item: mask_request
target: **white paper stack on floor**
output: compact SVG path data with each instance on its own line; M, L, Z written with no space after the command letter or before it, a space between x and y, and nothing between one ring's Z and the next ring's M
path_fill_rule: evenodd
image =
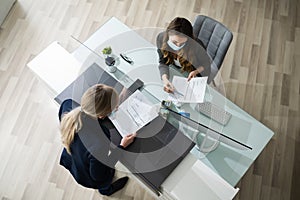
M60 93L80 75L81 64L68 52L57 42L54 42L51 44L39 54L30 62L27 64L30 69L38 75L40 79L44 81L51 91L56 95Z

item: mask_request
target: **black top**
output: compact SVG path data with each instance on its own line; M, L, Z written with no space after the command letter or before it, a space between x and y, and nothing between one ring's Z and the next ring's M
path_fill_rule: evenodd
M83 186L96 189L103 185L110 183L114 175L114 171L112 169L115 165L121 155L121 146L117 147L113 145L110 141L110 134L109 130L102 124L102 120L93 119L87 115L82 112L81 117L83 126L75 135L74 139L70 147L71 151L71 155L66 152L65 148L61 156L60 164L70 171L76 181ZM72 100L67 100L62 103L61 108L62 108ZM109 150L111 152L109 155Z
M205 50L201 41L197 39L193 40L192 39L188 39L187 44L182 48L193 48L195 53L194 53L192 58L186 58L192 65L194 69L198 68L202 66L204 69L199 76L209 76L211 69L210 65L211 63L210 59ZM169 66L165 63L167 63L167 58L163 58L163 54L161 49L162 47L164 35L167 33L165 32L161 32L157 37L156 44L157 42L157 50L159 57L159 65L160 75L167 74L168 78L169 76ZM166 50L175 53L168 45ZM173 64L175 63L170 63Z

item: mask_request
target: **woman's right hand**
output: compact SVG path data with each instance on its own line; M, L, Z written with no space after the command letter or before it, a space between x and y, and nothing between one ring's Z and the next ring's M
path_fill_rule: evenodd
M165 79L163 80L164 84L164 91L168 92L169 93L173 93L174 91L174 87L172 83L167 79Z
M122 138L121 143L120 141L120 145L124 147L125 148L130 144L131 144L136 136L136 133L131 133L133 134L129 134Z

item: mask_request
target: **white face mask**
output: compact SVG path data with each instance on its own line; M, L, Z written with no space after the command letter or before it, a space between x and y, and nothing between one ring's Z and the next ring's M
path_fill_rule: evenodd
M174 51L177 51L181 49L185 46L185 43L178 47L179 46L175 45L170 39L167 41L167 43L171 49L172 48Z

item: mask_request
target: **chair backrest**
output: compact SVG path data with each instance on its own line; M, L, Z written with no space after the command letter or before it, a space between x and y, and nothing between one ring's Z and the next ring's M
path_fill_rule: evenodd
M232 33L229 29L219 22L209 17L201 15L198 15L195 19L193 26L194 35L199 39L201 40L205 47L208 54L212 61L211 67L211 71L210 82L214 78L221 66L223 62L224 58L231 43L233 37Z

